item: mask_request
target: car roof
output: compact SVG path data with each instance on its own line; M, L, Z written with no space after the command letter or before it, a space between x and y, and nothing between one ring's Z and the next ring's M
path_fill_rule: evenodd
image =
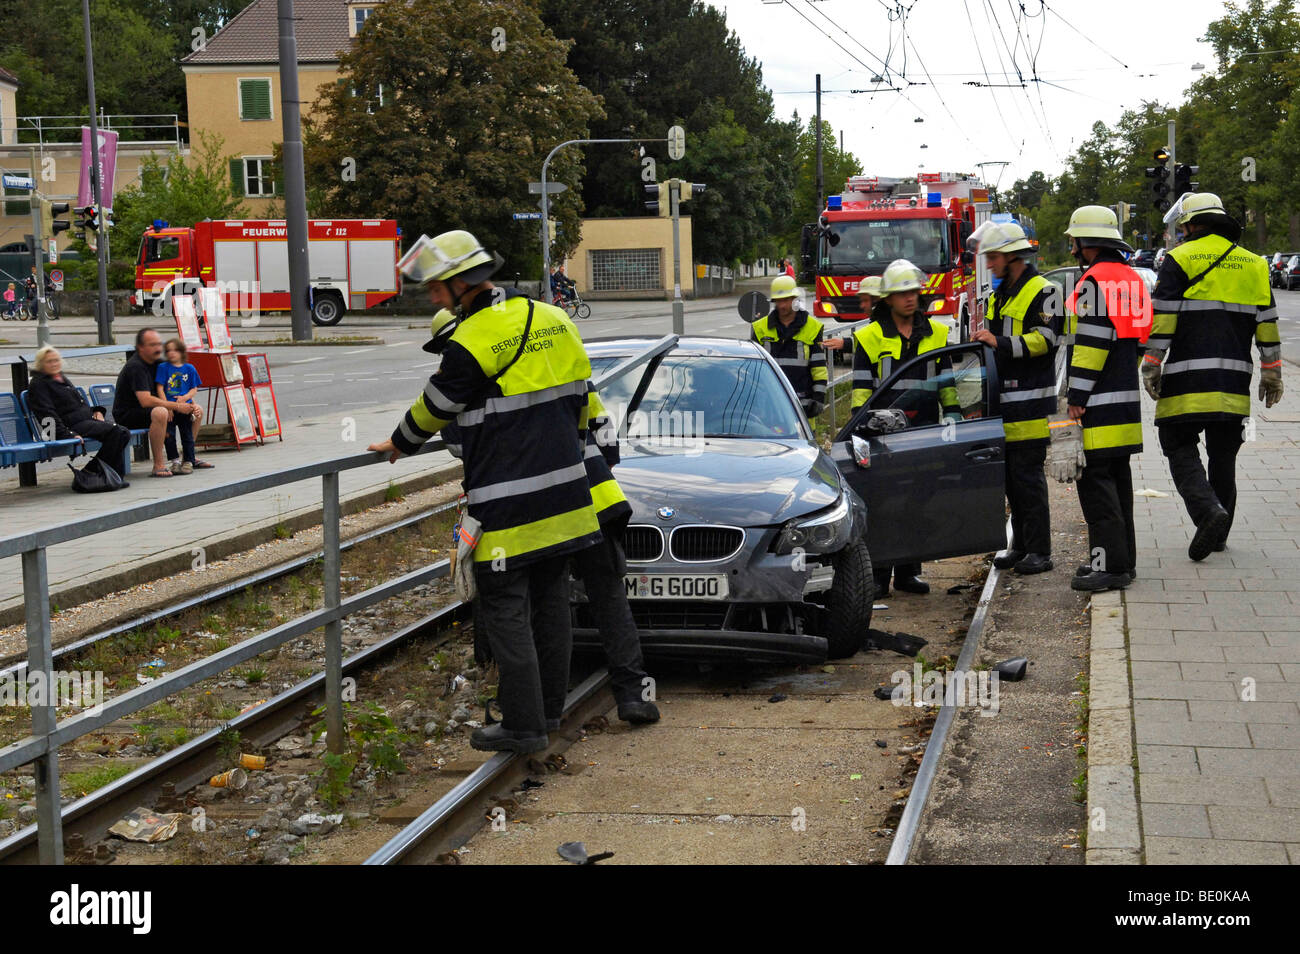
M755 343L743 339L700 336L681 336L673 350L678 354L697 355L711 354L732 357L756 358L761 356L763 352ZM659 340L663 336L653 335L592 338L585 339L584 344L590 356L594 357L626 354L642 349Z

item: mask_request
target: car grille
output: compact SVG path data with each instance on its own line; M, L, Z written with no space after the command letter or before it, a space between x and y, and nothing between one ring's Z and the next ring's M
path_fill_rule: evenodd
M627 527L624 538L624 550L628 562L653 562L663 556L664 544L663 534L658 527L642 525L632 525Z
M674 560L685 563L696 562L708 562L724 560L738 552L744 543L744 531L738 528L721 526L682 526L674 529L670 539L671 554Z
M716 630L724 627L729 605L699 601L653 601L633 600L628 602L637 628L646 630L681 629Z

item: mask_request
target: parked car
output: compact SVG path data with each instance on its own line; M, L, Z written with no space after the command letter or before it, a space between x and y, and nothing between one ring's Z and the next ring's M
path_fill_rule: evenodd
M1292 257L1300 253L1294 252L1277 252L1270 258L1269 265L1270 282L1273 287L1285 287L1287 266Z
M1283 270L1282 276L1281 287L1287 290L1293 290L1300 285L1300 254L1294 254L1288 260Z
M1005 547L1002 425L996 409L996 372L991 351L976 343L950 347L954 370L907 391L887 409L871 401L857 411L826 452L819 445L778 363L752 342L731 339L684 337L662 359L609 384L601 398L625 433L614 474L635 510L626 533L627 591L646 654L686 658L735 657L749 660L815 662L856 653L870 625L873 595L872 558L890 564L986 552ZM956 386L965 416L959 423L882 432L881 420L901 422L905 411L920 401L936 401L939 386ZM600 373L646 346L651 339L589 340L593 372ZM600 642L579 587L575 583L574 636L576 646L596 648ZM896 368L891 380L919 361L934 362L935 352Z
M1135 251L1130 260L1130 266L1136 267L1154 268L1156 254L1155 250L1149 249L1140 249Z

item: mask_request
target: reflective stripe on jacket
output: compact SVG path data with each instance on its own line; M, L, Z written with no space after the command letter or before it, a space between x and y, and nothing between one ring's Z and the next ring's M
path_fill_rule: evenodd
M775 311L752 324L751 338L771 354L781 367L801 401L824 403L828 377L822 340L823 324L803 311L798 309L790 326L782 326Z
M1276 309L1265 259L1242 248L1235 248L1216 266L1205 272L1233 244L1226 238L1212 232L1178 245L1165 255L1154 296L1154 326L1147 348L1148 360L1164 359L1155 423L1225 420L1250 415L1251 341L1258 347L1261 365L1280 362L1281 352ZM1203 277L1191 285L1191 280L1204 271Z
M397 449L410 454L453 419L458 425L465 472L464 482L470 515L481 522L482 530L475 554L475 562L496 561L506 570L599 543L599 526L592 502L585 459L590 364L576 328L560 309L536 301L526 347L519 353L530 301L519 295L494 303L492 289L477 297L453 334L438 369L392 436Z
M1028 446L1049 441L1047 417L1057 412L1055 357L1061 323L1060 299L1055 294L1056 286L1040 275L1032 265L1027 265L1017 282L1003 281L992 298L986 321L990 332L997 337L995 351L1001 383L1000 405L1006 441Z
M632 507L612 474L611 467L619 462L619 451L617 434L594 386L589 383L586 440L584 460L594 508L601 527L629 519L632 513Z

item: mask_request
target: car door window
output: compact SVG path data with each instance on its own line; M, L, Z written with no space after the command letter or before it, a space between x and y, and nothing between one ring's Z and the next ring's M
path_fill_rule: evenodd
M932 355L914 359L890 375L891 380L914 381L900 390L887 379L880 389L880 398L867 403L873 409L902 409L914 426L939 425L955 403L963 420L990 417L986 369L979 346L954 353L943 351L937 358Z

